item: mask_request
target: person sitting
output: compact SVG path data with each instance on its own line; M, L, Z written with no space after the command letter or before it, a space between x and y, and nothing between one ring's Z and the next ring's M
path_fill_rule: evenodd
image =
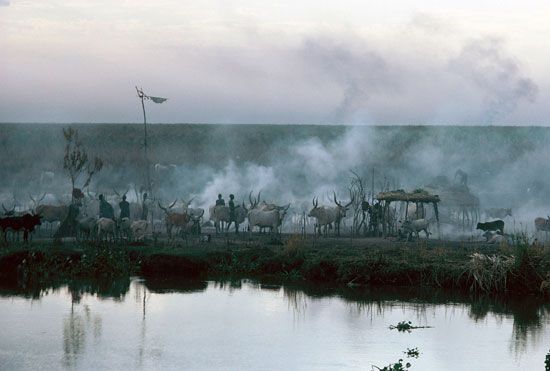
M121 220L124 218L130 218L130 205L128 201L126 201L126 195L123 195L122 200L119 204L120 212L119 219Z
M223 199L221 194L218 194L218 199L216 201L215 206L225 206L225 202L224 199Z
M100 194L99 197L100 202L99 207L99 218L107 218L115 220L114 219L114 210L111 204L107 202L102 194Z

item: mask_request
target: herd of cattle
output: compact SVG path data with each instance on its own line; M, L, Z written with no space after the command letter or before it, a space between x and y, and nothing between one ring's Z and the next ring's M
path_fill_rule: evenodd
M165 231L169 239L190 234L196 234L210 237L210 228L216 233L228 231L231 225L238 234L240 225L247 223L247 229L251 232L256 228L262 231L267 228L270 232L280 232L291 205L279 205L261 200L260 192L255 199L250 192L248 206L244 201L232 210L226 205L214 205L209 208L209 219L205 220L205 209L190 207L192 201L177 200L168 206L163 206L160 201L147 200L148 204L138 202L139 196L135 201L130 203L130 218L97 218L99 207L97 197L89 195L78 202L77 212L71 221L71 230L77 238L94 239L110 239L121 238L139 240L156 236ZM2 204L4 214L0 219L0 226L4 240L8 242L8 231L14 235L13 239L19 239L19 233L23 231L23 240L27 241L30 235L40 226L43 233L48 232L47 224L49 228L49 236L55 236L59 226L69 219L71 206L43 203L44 197L36 198L31 197L31 206L25 211L7 208ZM291 222L300 224L305 232L305 224L312 220L314 234L327 236L332 229L336 236L340 236L340 228L355 200L351 197L350 203L341 203L334 192L332 201L333 205L319 205L318 198L313 198L311 209L306 213L292 215ZM485 213L488 218L502 218L483 223L478 223L477 227L489 243L497 243L506 239L503 219L512 215L511 209L488 209ZM429 229L435 218L412 218L399 222L399 234L409 239L413 236L419 238L422 231L428 238L431 233ZM536 218L534 223L536 232L550 232L550 216L546 218ZM121 196L116 190L110 201L116 203ZM142 218L144 208L148 210L147 217Z

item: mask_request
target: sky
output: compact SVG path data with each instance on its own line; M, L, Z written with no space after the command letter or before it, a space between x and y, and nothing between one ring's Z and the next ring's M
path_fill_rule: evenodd
M319 0L290 1L218 0L191 1L171 0L143 1L113 0L0 0L0 122L142 122L141 109L134 86L141 86L147 94L170 98L163 104L146 103L150 122L183 123L349 124L512 125L549 125L550 73L546 64L550 57L550 2L535 0L518 1L506 0L457 1L443 0L408 0L387 2L358 0L329 1Z

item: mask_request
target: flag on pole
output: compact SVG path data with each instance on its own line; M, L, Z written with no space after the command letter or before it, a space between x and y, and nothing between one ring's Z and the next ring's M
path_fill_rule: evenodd
M158 104L162 103L167 100L167 98L157 97L150 96L146 96L147 98L151 100L155 103L159 103Z
M139 98L150 100L158 104L162 103L167 100L167 98L150 96L146 95L141 88L139 90L136 85L136 88L138 95Z

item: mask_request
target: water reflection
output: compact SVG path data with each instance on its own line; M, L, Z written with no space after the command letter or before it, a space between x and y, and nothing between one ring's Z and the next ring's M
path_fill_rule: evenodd
M71 302L71 309L69 313L63 320L63 365L69 369L76 369L78 357L85 351L86 341L90 334L90 329L92 338L96 342L100 340L102 331L102 320L99 315L91 313L91 309L88 305L78 306Z
M62 367L74 370L90 363L85 358L97 351L108 349L113 336L123 338L136 368L156 367L152 361L159 362L171 352L164 344L164 338L171 339L170 319L174 319L180 341L189 342L196 334L196 322L202 323L202 330L211 331L207 326L233 325L238 327L247 324L238 322L242 318L229 313L226 318L237 318L235 324L215 321L220 312L208 309L226 308L231 311L232 303L243 303L244 321L254 311L265 311L270 316L260 317L262 322L275 317L284 322L284 313L290 314L294 320L293 331L298 333L329 312L332 320L340 305L347 309L347 313L339 318L340 323L352 329L361 324L365 330L380 325L380 318L386 316L395 320L410 320L429 326L439 317L449 322L463 322L465 332L470 323L478 324L480 329L492 323L499 328L506 328L509 337L508 352L517 358L543 346L548 332L550 305L531 298L524 299L473 298L460 293L437 290L387 287L336 290L309 286L294 287L253 282L246 280L218 281L146 280L125 278L120 280L99 282L77 281L49 288L27 287L0 284L0 297L23 298L35 300L57 295L66 308L60 322L62 327L61 336L63 354ZM122 321L127 321L126 334L110 334L111 329ZM0 315L9 307L0 305ZM386 322L381 332L388 328ZM275 331L266 324L268 331ZM309 335L316 337L316 330ZM287 311L281 310L281 302ZM189 334L190 339L186 338L182 334ZM469 318L467 324L462 317ZM365 338L367 342L375 340Z

